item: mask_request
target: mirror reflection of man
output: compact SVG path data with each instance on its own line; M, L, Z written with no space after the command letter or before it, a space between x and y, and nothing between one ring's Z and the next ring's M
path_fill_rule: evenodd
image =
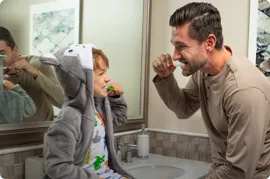
M42 64L37 56L31 56L23 57L18 54L18 47L15 42L10 32L5 28L0 26L0 54L7 57L3 64L5 68L5 79L9 80L15 84L19 84L25 90L35 103L36 107L36 113L32 116L23 120L26 122L49 121L53 120L53 107L51 106L61 107L63 103L64 99L63 91L60 85L57 80L54 70L51 66Z

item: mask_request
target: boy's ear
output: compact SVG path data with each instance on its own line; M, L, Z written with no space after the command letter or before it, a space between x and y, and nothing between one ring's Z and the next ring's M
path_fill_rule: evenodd
M40 61L43 63L48 65L59 66L60 63L59 62L56 57L52 54L44 54L40 57Z

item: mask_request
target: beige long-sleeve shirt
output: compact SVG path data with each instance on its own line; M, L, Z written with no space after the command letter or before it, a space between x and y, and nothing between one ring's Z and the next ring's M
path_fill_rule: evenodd
M200 108L205 125L207 129L212 149L212 155L213 165L208 175L207 179L266 179L270 174L270 83L266 77L247 59L243 57L239 58L233 56L227 62L220 73L214 76L208 76L204 73L199 71L194 74L189 80L185 88L180 89L173 75L167 78L162 80L158 77L154 77L154 82L159 94L165 103L177 116L180 119L188 118Z
M34 102L36 106L36 113L32 116L24 119L24 122L53 121L53 107L51 106L61 107L64 101L64 96L63 91L56 77L56 75L52 67L48 65L42 64L39 59L39 57L33 56L29 56L26 60L34 67L38 70L38 74L36 79L32 77L32 76L25 72L19 72L15 75L9 76L5 78L9 80L15 84L19 84L28 94Z

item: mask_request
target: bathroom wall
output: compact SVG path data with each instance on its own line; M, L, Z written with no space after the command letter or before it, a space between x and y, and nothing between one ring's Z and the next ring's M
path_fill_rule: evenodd
M217 0L206 0L218 8L221 14L225 42L224 43L232 48L234 54L247 56L248 44L249 14L249 0L240 0L236 1L232 0L223 1ZM207 133L199 111L188 120L179 120L163 103L158 95L156 90L152 82L152 80L155 75L151 65L150 68L149 104L149 128L164 129L197 133ZM190 2L190 0L152 0L152 7L151 30L150 60L153 60L162 53L168 53L172 54L173 50L172 46L170 43L171 33L171 29L168 24L170 16L176 9ZM175 75L180 87L184 87L189 78L182 77L181 70L175 70Z

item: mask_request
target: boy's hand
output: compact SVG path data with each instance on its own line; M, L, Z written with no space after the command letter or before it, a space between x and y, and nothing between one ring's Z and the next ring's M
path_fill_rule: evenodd
M120 83L113 82L109 84L109 85L115 89L115 92L111 91L108 91L108 96L114 96L124 94L122 86Z
M11 82L7 80L3 80L3 89L5 90L9 90L13 89L16 85Z

